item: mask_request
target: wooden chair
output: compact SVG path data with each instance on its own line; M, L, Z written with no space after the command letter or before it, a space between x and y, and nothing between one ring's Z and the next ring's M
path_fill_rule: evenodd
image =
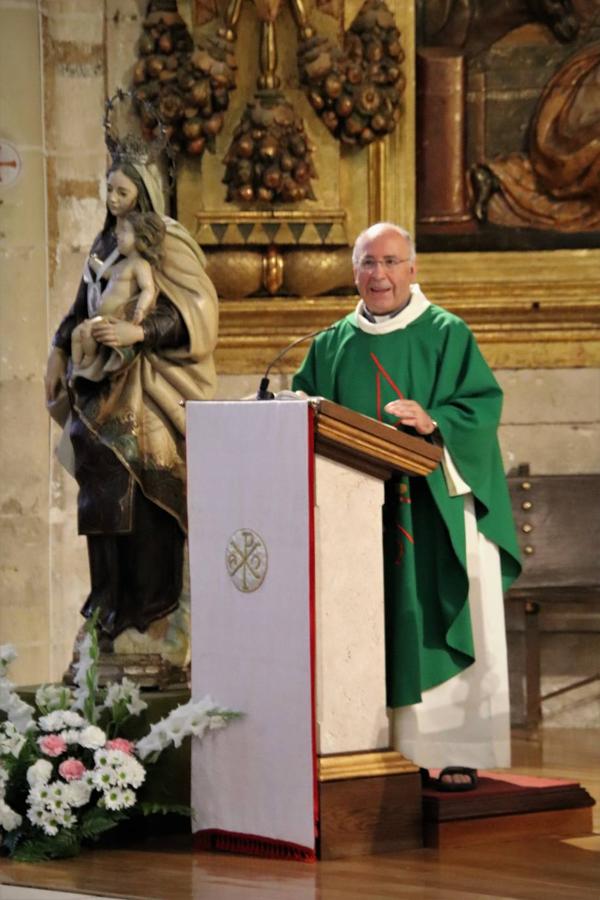
M542 717L542 702L600 679L600 651L597 671L549 693L541 695L541 632L600 632L600 475L529 475L529 466L520 466L515 475L509 475L509 489L523 557L523 573L506 597L507 630L524 632L525 664L525 715L527 728L536 728Z

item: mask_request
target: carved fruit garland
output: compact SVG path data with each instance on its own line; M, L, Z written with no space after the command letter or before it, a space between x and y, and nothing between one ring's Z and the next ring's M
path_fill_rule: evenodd
M197 47L177 9L175 0L151 0L139 44L140 57L133 70L134 96L146 137L156 134L158 127L150 109L154 107L173 151L201 157L205 150L215 151L215 138L222 131L230 93L235 87L234 25L238 18L241 0L228 7L227 25L221 24L213 35L202 37ZM331 133L345 144L365 146L393 131L400 117L400 100L406 82L400 67L404 58L393 16L383 0L366 0L344 38L343 50L318 35L308 23L302 2L291 0L299 32L298 60L300 79L315 110ZM314 149L295 110L277 90L260 89L245 110L224 160L228 202L247 204L294 203L315 198L310 180L317 177L312 157ZM265 9L257 9L273 27L280 2L265 0ZM274 85L258 85L276 89L275 58L266 57Z
M294 203L307 199L315 200L310 181L317 176L312 158L314 148L307 137L301 118L297 116L292 106L277 92L263 91L256 94L253 102L249 103L233 135L233 139L225 157L226 172L223 180L227 185L227 201L245 204L266 203Z
M147 137L154 132L157 123L144 103L150 103L155 107L159 118L165 125L172 149L200 157L206 148L214 153L216 137L223 128L224 114L229 104L229 94L235 87L234 33L224 26L219 27L215 35L205 36L196 48L185 23L177 12L154 9L151 3L139 43L139 58L133 70L134 98Z
M325 38L314 35L301 42L298 51L298 61L301 83L305 85L310 103L332 134L345 144L365 146L393 131L400 117L400 101L405 85L405 79L400 67L405 57L400 42L400 33L395 24L393 15L382 0L366 0L344 37L344 47L342 51Z

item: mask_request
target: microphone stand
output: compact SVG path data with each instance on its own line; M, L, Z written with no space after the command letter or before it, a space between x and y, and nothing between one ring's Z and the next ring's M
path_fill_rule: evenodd
M305 341L333 328L335 326L331 325L325 328L317 330L302 336L289 344L270 362L261 380L256 396L256 400L270 400L274 399L274 393L268 389L270 381L268 376L271 369L276 363L292 349L299 344Z

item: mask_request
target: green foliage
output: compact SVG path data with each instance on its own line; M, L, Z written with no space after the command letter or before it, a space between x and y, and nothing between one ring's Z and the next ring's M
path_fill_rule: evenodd
M3 763L10 773L10 778L6 787L6 800L10 807L20 809L24 808L26 798L29 788L26 775L28 769L38 758L34 734L29 733L18 757L4 757Z
M61 830L56 836L45 836L26 839L18 844L11 855L14 860L24 862L37 862L52 859L67 858L77 856L80 851L80 840L76 831Z
M86 811L82 817L80 829L82 839L97 840L100 835L114 828L122 821L128 818L127 814L116 811L108 811L104 808L97 806Z
M97 632L97 624L99 616L99 608L96 608L85 626L85 630L90 640L90 646L89 651L91 662L86 672L85 677L86 687L88 692L83 707L83 716L92 724L96 724L97 715L96 702L96 696L98 689L98 671L99 647Z
M97 841L101 835L114 828L129 817L125 812L109 811L97 806L89 809L84 813L79 828L59 830L58 834L53 836L46 835L38 836L29 828L24 831L15 831L6 833L3 846L14 860L25 862L37 862L46 860L73 857L80 853L82 843L86 841Z
M148 802L140 802L136 808L145 816L159 814L163 815L170 814L174 814L181 815L185 817L191 817L193 811L191 807L180 804L171 804Z

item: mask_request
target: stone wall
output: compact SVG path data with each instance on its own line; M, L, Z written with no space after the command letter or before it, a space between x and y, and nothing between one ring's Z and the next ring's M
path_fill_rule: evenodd
M49 451L48 426L42 400L42 373L47 341L46 200L42 81L38 9L36 2L0 2L0 56L0 143L7 140L16 148L21 160L21 173L13 185L0 184L0 415L2 424L0 442L0 547L0 642L11 641L19 647L20 659L13 669L13 676L21 682L47 677L51 662L49 635L51 628L51 606L49 602Z

